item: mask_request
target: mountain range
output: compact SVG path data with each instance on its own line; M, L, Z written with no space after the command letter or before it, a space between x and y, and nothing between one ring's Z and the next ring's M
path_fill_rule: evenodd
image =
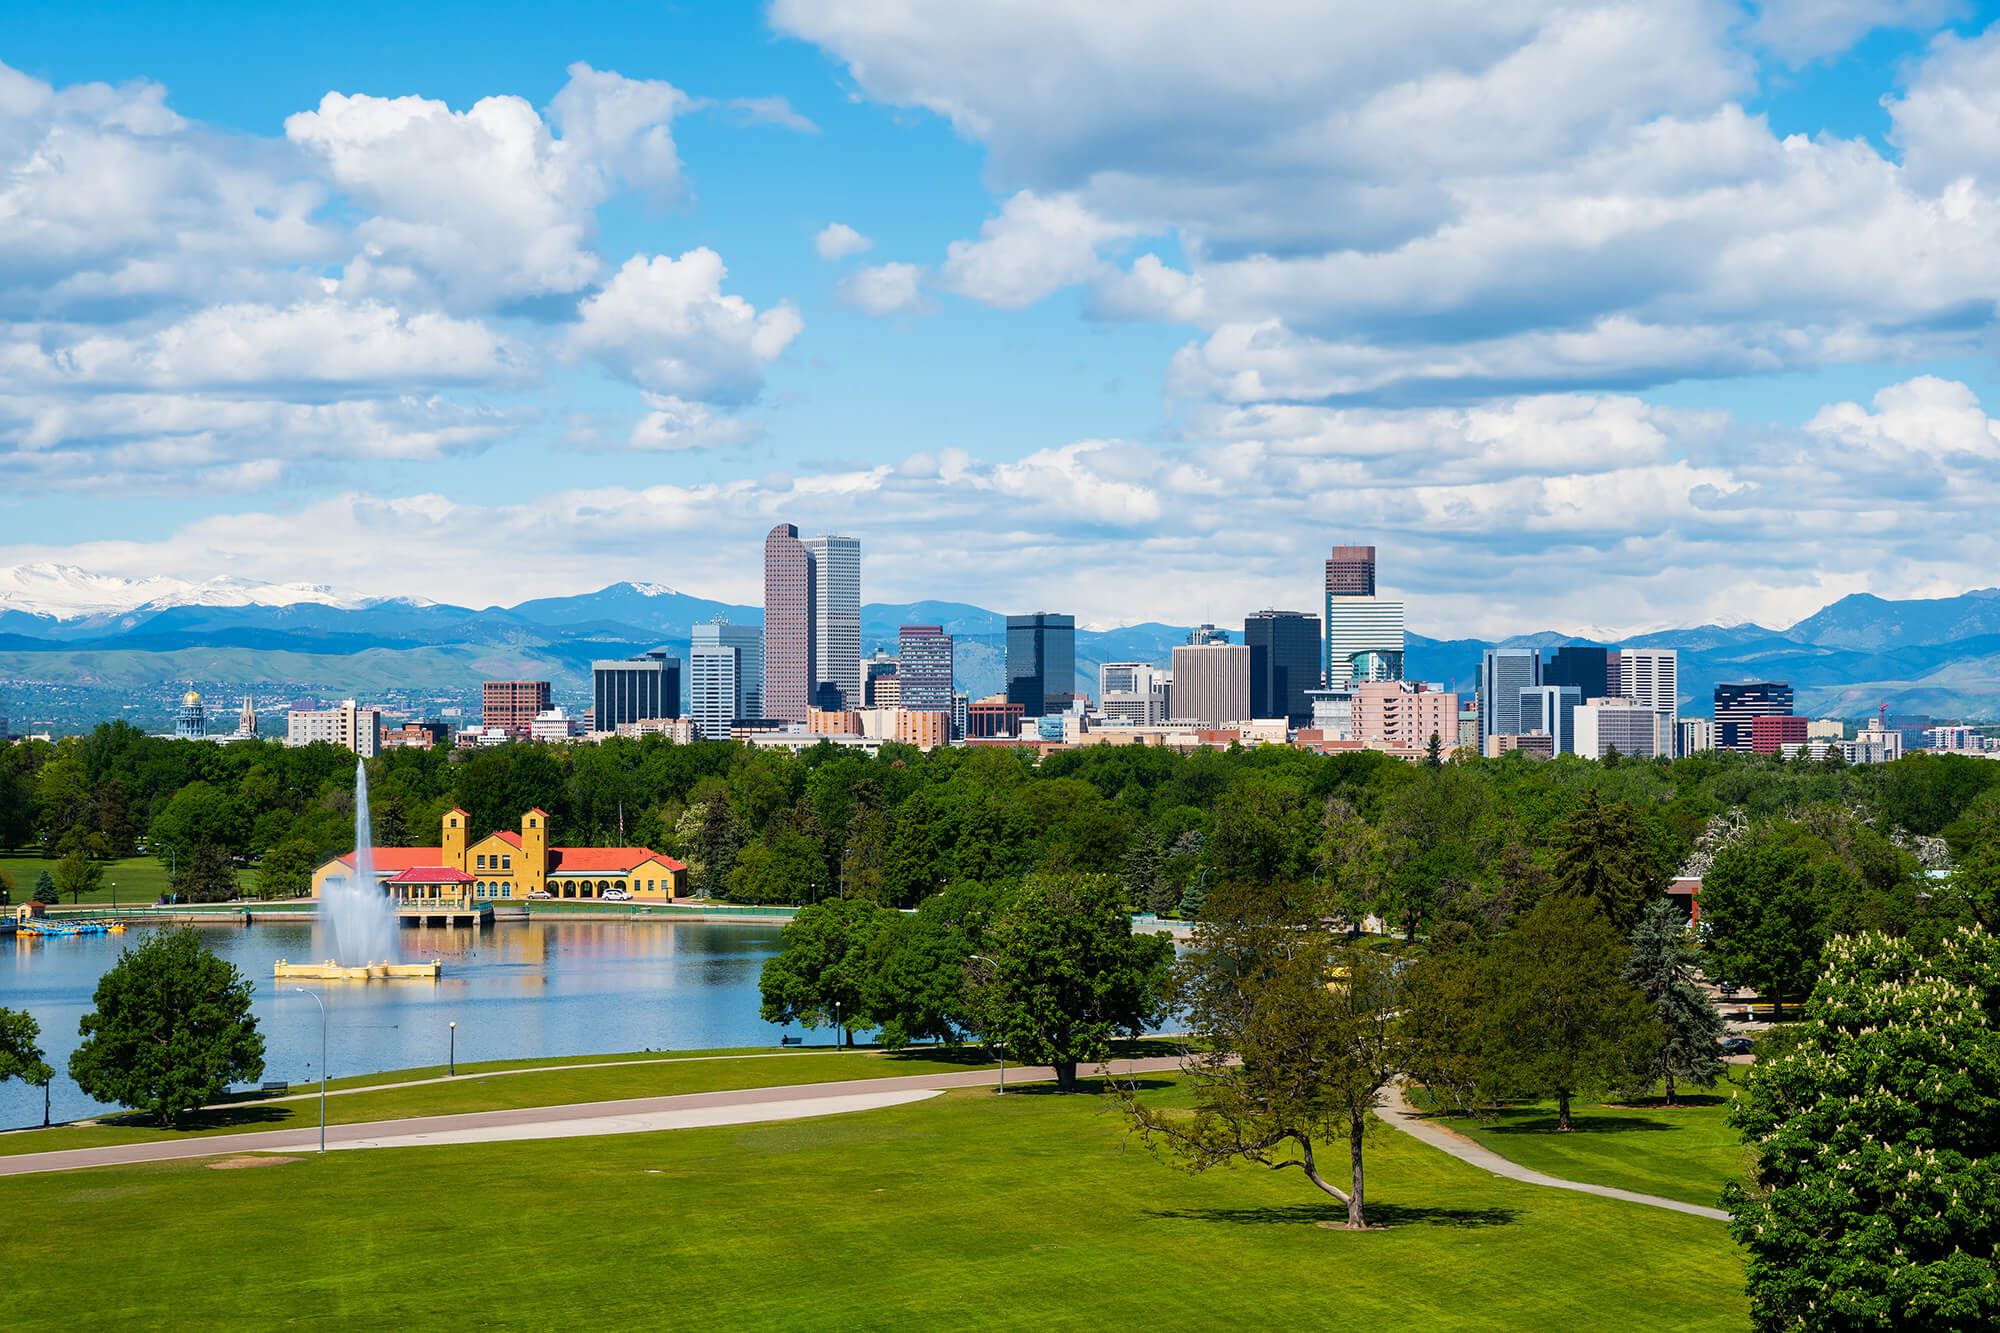
M319 585L276 585L231 578L195 583L164 578L120 579L56 564L0 568L0 713L11 712L15 729L71 729L111 715L158 727L187 683L229 698L248 690L267 708L307 695L394 697L408 707L475 699L481 679L549 678L559 698L580 706L588 692L590 660L662 647L685 654L692 626L721 616L740 624L761 625L762 609L707 599L656 584L620 583L589 593L477 609L408 598L356 599ZM1893 601L1865 594L1846 596L1787 628L1703 625L1627 638L1625 645L1679 648L1683 713L1703 716L1716 681L1756 678L1792 681L1801 711L1817 716L1861 717L1877 710L1978 720L2000 717L2000 588L1945 598ZM999 687L1004 646L1004 614L961 602L926 601L863 606L864 653L893 644L902 623L936 623L955 636L959 685L976 697ZM1166 662L1186 628L1149 622L1077 633L1079 687L1094 695L1097 664L1117 660ZM1441 640L1410 634L1405 674L1466 692L1473 688L1485 639ZM1542 646L1591 640L1545 630L1499 641L1505 646Z

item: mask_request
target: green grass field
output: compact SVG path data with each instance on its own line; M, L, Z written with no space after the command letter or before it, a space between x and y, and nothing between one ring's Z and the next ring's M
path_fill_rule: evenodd
M1726 1182L1747 1179L1748 1151L1727 1121L1730 1101L1747 1068L1729 1065L1729 1078L1712 1089L1683 1088L1675 1107L1667 1107L1655 1097L1635 1104L1573 1107L1573 1131L1556 1133L1554 1103L1510 1106L1486 1120L1457 1116L1439 1121L1517 1163L1555 1176L1649 1193L1714 1207Z
M0 1266L19 1276L6 1321L15 1328L210 1326L339 1320L426 1326L1035 1327L1385 1326L1438 1328L1737 1329L1748 1324L1740 1261L1721 1223L1498 1180L1382 1127L1370 1143L1370 1210L1383 1229L1356 1234L1315 1225L1343 1214L1292 1172L1234 1169L1187 1177L1132 1145L1111 1099L979 1091L878 1111L788 1123L522 1144L337 1152L236 1171L183 1163L0 1180L0 1211L31 1224L0 1229Z
M140 856L103 862L104 882L96 891L81 896L80 903L110 905L114 900L123 905L150 904L169 891L169 868L151 856ZM14 903L29 901L38 875L46 869L53 875L57 862L32 853L17 852L0 853L0 872L12 882ZM246 892L254 888L256 876L255 870L238 870L238 883ZM72 900L65 894L61 900L65 906Z

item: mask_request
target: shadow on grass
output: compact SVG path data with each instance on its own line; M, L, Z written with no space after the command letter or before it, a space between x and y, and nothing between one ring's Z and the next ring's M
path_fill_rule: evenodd
M1073 1094L1060 1093L1054 1081L1034 1082L1008 1086L1007 1095L1038 1096L1051 1097L1069 1095L1083 1096L1134 1089L1138 1091L1157 1090L1174 1086L1174 1080L1142 1076L1131 1078L1121 1076L1115 1079L1079 1076Z
M1332 1202L1260 1207L1154 1210L1149 1215L1163 1219L1203 1221L1246 1226L1312 1225L1328 1223L1345 1228L1346 1207ZM1517 1219L1519 1211L1507 1208L1466 1208L1409 1206L1390 1203L1366 1203L1365 1212L1369 1227L1432 1226L1459 1228L1479 1228L1509 1225Z
M293 1121L297 1115L295 1108L287 1105L252 1105L189 1112L170 1131L145 1113L132 1113L97 1117L97 1123L104 1126L160 1130L164 1132L188 1132L281 1125Z
M1663 1096L1652 1096L1628 1099L1614 1104L1619 1107L1624 1108L1673 1112L1678 1110L1721 1106L1729 1104L1731 1097L1719 1094L1678 1092L1672 1104L1667 1103Z
M1582 1114L1572 1112L1571 1122L1573 1134L1613 1134L1625 1132L1652 1132L1678 1130L1683 1126L1662 1121L1636 1117ZM1545 1116L1490 1123L1483 1126L1484 1131L1496 1134L1559 1134L1557 1116L1551 1113Z

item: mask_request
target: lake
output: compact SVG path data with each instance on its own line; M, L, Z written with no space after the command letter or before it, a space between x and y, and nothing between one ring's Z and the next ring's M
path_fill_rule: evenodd
M444 974L438 982L305 983L326 1002L327 1067L337 1077L445 1063L454 1020L458 1059L472 1061L635 1051L776 1045L787 1029L759 1020L758 976L763 961L777 951L779 925L563 921L501 924L483 930L405 929L400 938L403 959L443 958ZM84 1096L65 1072L99 976L144 935L137 926L130 933L57 939L0 938L0 1006L27 1010L41 1022L44 1053L58 1072L52 1091L53 1116L60 1121L110 1109ZM266 1077L301 1084L320 1078L320 1010L309 996L276 987L272 974L276 960L311 961L327 956L311 924L197 927L210 947L255 982L253 1007L266 1043ZM41 1089L0 1082L0 1129L41 1123Z

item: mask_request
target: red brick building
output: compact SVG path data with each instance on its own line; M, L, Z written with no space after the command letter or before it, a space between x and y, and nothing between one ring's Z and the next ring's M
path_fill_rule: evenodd
M525 737L529 734L535 717L551 708L551 685L548 681L510 680L483 682L482 727L499 728L509 733Z

